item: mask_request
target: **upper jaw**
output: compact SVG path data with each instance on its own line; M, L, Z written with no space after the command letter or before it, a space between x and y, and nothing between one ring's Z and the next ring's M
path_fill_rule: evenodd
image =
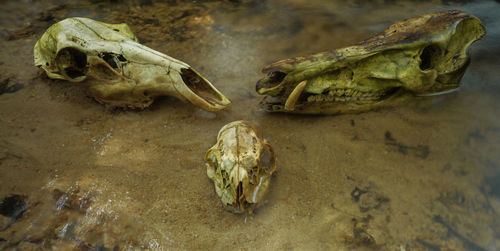
M457 85L449 85L431 89L418 93L410 91L402 87L395 86L382 89L362 90L355 88L342 87L338 86L321 94L313 94L303 91L304 87L301 87L299 83L292 91L284 91L291 95L273 96L265 96L260 104L263 109L270 112L312 113L327 114L360 112L380 107L387 106L407 97L423 97L443 95L457 91L460 87ZM291 104L290 100L294 100Z
M339 88L331 90L324 94L318 94L302 93L293 106L287 106L290 97L273 97L267 96L262 100L261 105L265 111L276 112L282 111L294 113L324 113L322 111L329 114L328 110L343 112L354 112L363 111L369 107L381 106L385 103L391 101L407 92L398 87L380 91L376 91L370 92L347 88ZM338 112L330 112L334 114Z

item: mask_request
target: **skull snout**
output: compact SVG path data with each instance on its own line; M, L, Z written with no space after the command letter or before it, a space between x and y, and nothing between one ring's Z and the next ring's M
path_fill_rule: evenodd
M196 95L204 100L211 105L217 105L224 106L228 104L228 101L207 81L198 74L189 68L183 68L180 72L181 77L186 86Z

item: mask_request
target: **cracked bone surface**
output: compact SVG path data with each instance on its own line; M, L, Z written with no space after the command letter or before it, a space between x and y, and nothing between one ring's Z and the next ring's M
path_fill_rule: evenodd
M271 177L277 166L274 151L271 145L260 139L257 134L257 130L255 126L249 122L245 121L235 121L226 125L219 131L216 144L207 151L205 158L208 177L213 180L216 192L225 206L232 211L239 213L247 211L251 212L262 203L263 199L269 188Z
M469 46L475 41L483 37L486 32L480 20L474 16L458 10L452 10L427 14L396 22L383 32L356 45L309 56L282 60L265 67L263 71L267 76L256 83L256 90L259 94L266 95L261 103L264 109L271 112L284 112L314 114L331 114L361 112L388 106L402 104L418 96L429 96L447 93L458 88L462 77L470 61Z
M185 63L142 45L131 31L127 24L109 24L86 18L68 18L50 26L37 42L34 48L34 63L45 71L50 78L67 80L73 82L82 82L97 101L114 106L136 108L143 108L149 106L157 96L172 96L188 101L204 110L215 111L225 108L230 102L206 79Z

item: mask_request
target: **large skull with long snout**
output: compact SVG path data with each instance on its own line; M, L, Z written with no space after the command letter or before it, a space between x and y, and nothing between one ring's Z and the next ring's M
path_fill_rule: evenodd
M297 113L318 114L330 114L365 111L381 107L400 104L416 96L428 96L446 93L458 88L461 79L470 61L470 53L468 48L472 43L485 35L485 29L479 19L461 11L454 10L427 14L397 22L381 33L356 45L310 56L283 60L267 66L262 71L269 74L257 83L256 90L259 94L267 95L261 103L265 110Z
M257 135L257 130L254 125L246 121L235 121L226 125L219 131L216 144L207 151L205 158L208 177L213 180L216 192L224 205L234 212L240 213L246 211L252 212L253 209L260 205L269 187L271 176L277 167L273 148L269 144L262 140Z
M137 39L130 29L127 24L109 24L96 21L86 18L68 18L57 23L48 28L34 47L34 63L45 71L50 78L67 80L73 82L81 82L87 85L89 91L97 101L114 106L137 108L148 107L156 96L173 96L188 101L201 108L210 111L215 111L225 108L230 102L206 79L184 62L178 60L139 44Z

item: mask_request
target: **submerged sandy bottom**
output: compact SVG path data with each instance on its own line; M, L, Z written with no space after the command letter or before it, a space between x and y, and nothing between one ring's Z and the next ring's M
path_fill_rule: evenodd
M264 2L140 3L136 2L101 4L62 4L58 2L19 2L6 4L0 19L0 77L11 88L0 96L0 200L13 202L24 213L15 217L0 216L0 248L28 250L38 248L122 249L149 248L157 250L167 249L328 250L374 249L379 250L495 250L500 248L500 189L499 154L500 136L498 71L500 64L495 57L500 51L495 13L500 12L500 5L495 2L447 5L432 0L415 6L405 2L394 4L352 2L348 3L296 1L284 3L273 1ZM393 21L432 11L459 8L474 14L483 20L489 33L485 39L473 45L473 58L460 91L419 104L352 115L328 116L303 116L264 113L257 107L260 99L254 91L262 66L280 59L328 50L359 41L381 31ZM82 86L49 79L32 65L32 49L35 42L50 24L69 16L85 16L109 22L127 22L145 45L187 62L206 77L233 102L228 110L217 113L210 113L171 98L158 99L151 107L141 111L107 109L88 96ZM206 151L215 143L218 130L227 123L242 119L251 121L259 126L276 151L279 166L266 203L252 214L235 215L223 208L206 173L203 159Z

